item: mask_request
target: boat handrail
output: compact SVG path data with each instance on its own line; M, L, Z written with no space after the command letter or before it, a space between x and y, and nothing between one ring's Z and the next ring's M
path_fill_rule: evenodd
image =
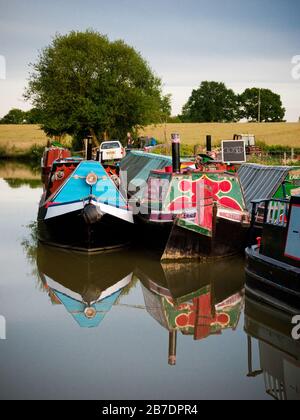
M253 208L252 209L252 228L257 221L259 217L259 211L261 211L260 219L261 223L275 226L286 227L289 209L290 200L281 198L273 198L269 199L261 199L252 201ZM263 215L261 214L263 210Z
M290 201L289 199L277 198L269 198L267 199L256 199L251 201L252 204L260 204L270 202L276 202L289 203Z

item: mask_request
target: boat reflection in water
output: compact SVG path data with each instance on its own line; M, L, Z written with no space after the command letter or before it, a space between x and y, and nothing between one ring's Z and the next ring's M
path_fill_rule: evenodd
M255 377L259 375L264 375L265 387L267 394L277 400L300 400L300 341L297 341L292 338L292 330L294 326L292 323L293 313L286 311L284 312L275 307L270 306L247 293L245 309L245 330L248 336L248 361L249 377ZM254 370L252 352L253 339L258 340L260 361L260 366L258 370Z
M157 322L169 332L169 365L176 365L177 339L179 330L183 335L193 336L195 340L201 340L213 335L222 334L222 330L229 329L236 330L244 304L244 289L243 265L241 260L233 259L232 264L220 261L216 263L198 264L193 263L183 264L157 264L155 267L145 261L137 268L136 273L141 282L147 311Z
M37 252L37 262L39 274L45 289L46 289L53 304L62 304L79 325L84 328L91 328L99 326L106 315L116 303L121 295L129 288L132 280L133 268L129 258L124 258L124 252L120 263L120 253L93 255L79 254L39 244Z

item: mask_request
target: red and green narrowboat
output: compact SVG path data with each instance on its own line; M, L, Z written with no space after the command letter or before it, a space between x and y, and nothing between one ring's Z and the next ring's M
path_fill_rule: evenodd
M227 166L221 163L214 162L203 165L199 168L195 169L189 166L176 173L169 167L151 172L142 192L131 198L137 223L146 228L148 233L147 238L154 237L164 249L162 260L183 259L198 259L202 260L230 256L244 249L250 222L250 217L246 207L242 188L237 173L227 172Z

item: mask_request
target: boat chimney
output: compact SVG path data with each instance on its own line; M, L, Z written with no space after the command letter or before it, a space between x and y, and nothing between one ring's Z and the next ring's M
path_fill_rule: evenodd
M178 134L171 134L172 148L172 161L173 173L180 173L181 168L180 155L180 135Z
M207 152L211 152L212 150L212 137L211 135L207 135L206 138L206 150Z
M169 352L168 363L170 366L174 366L176 365L177 347L177 332L176 330L172 330L169 334Z
M92 160L92 152L93 144L93 140L92 136L88 136L85 140L86 157L86 160Z

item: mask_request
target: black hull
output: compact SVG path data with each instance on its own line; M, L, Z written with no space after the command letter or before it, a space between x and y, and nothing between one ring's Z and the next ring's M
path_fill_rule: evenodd
M284 346L287 353L291 353L289 348L292 343L297 348L299 353L299 346L296 341L292 340L291 331L291 320L293 316L298 315L299 312L295 313L295 308L286 306L286 311L276 307L277 301L271 300L273 304L267 304L260 299L258 299L259 296L264 297L257 291L257 296L253 296L247 290L246 294L245 305L245 332L252 337L266 341L267 340L276 347L281 347L286 339L289 343L285 346ZM278 340L274 341L272 340L280 335L282 337Z
M287 311L289 308L293 308L296 312L300 310L300 269L289 265L285 263L260 254L257 247L250 248L247 248L246 253L247 258L246 279L247 293L252 296L268 304L276 307L281 310Z
M136 216L134 219L136 230L140 234L136 237L138 241L142 236L144 238L143 245L151 249L155 249L163 252L172 231L173 223L167 222L162 223L156 222L152 222L145 218L141 216Z
M138 217L136 220L139 225L139 229L147 239L147 246L155 246L162 250L164 260L171 260L176 259L181 260L186 259L211 260L233 256L243 252L248 240L249 227L225 219L217 218L216 229L213 239L192 231L178 226L171 222L152 222L142 217Z
M41 219L38 220L38 239L42 242L54 246L62 248L71 249L80 252L96 253L119 248L128 245L131 239L131 233L132 225L126 222L105 214L101 220L94 224L87 224L84 219L80 210L50 219L45 220Z

